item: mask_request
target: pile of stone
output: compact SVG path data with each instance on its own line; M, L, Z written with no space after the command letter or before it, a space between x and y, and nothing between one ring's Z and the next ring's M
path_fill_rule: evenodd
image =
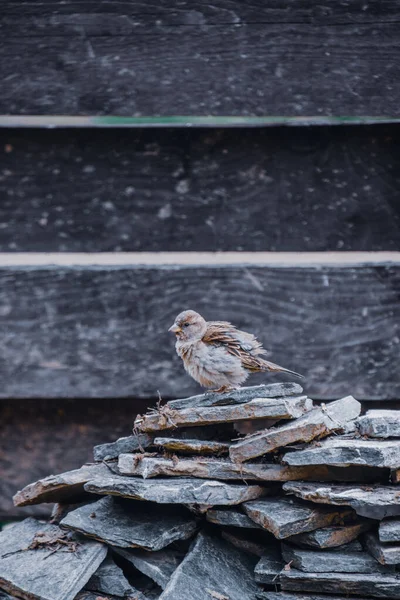
M15 495L16 506L55 502L51 522L45 523L29 518L4 530L0 537L0 598L36 598L44 600L98 600L109 599L166 600L335 600L346 597L400 599L400 577L395 570L400 561L400 416L400 411L370 410L362 417L360 403L351 396L326 404L314 405L297 383L283 383L244 388L223 394L211 393L166 403L135 419L134 435L94 448L94 462L79 469L35 482Z

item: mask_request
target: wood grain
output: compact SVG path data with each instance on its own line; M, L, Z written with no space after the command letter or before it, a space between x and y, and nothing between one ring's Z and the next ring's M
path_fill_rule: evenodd
M398 31L399 5L392 0L379 9L358 0L351 5L340 5L331 0L320 6L304 1L288 4L282 0L268 5L260 1L246 2L223 0L211 3L158 2L149 5L139 1L118 3L93 1L62 3L55 0L21 6L16 0L6 0L2 5L0 52L3 58L0 69L2 88L0 112L30 114L208 115L399 115L398 100L400 89Z
M305 374L304 391L313 398L331 399L351 394L360 399L397 399L400 393L398 358L400 318L400 269L396 265L292 267L237 265L221 266L131 266L121 267L4 267L0 269L0 372L2 377L1 398L129 397L156 398L159 391L164 399L187 396L202 391L186 374L174 348L174 341L167 329L181 310L189 307L200 312L208 319L229 320L241 328L254 332L267 348L272 361ZM249 385L285 380L287 376L263 374L251 377Z
M284 128L261 130L223 130L81 131L0 130L0 251L83 252L129 251L254 251L397 250L400 246L400 209L398 199L400 184L399 126Z

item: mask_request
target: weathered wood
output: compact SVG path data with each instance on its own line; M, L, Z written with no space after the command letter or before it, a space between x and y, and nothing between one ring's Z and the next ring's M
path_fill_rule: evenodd
M400 564L400 545L395 545L391 544L387 545L381 543L377 535L373 532L368 532L365 536L365 541L367 549L374 558L382 565L393 565Z
M219 455L228 453L230 444L226 442L218 442L220 441L189 439L169 438L158 437L154 439L154 445L163 449L168 452L197 455Z
M126 548L138 548L155 551L159 550L177 540L188 539L193 535L197 528L196 521L185 511L176 512L166 509L160 512L155 506L118 500L107 496L94 503L85 505L67 514L60 523L61 527L69 528L114 546Z
M282 544L282 555L285 561L290 564L293 568L310 573L366 573L371 574L381 572L391 572L392 569L378 564L373 557L365 552L352 552L325 550L319 551L302 549L290 546L287 544Z
M279 575L284 567L284 563L279 548L272 545L265 549L264 553L260 560L257 564L254 571L255 579L258 583L269 585L271 585L279 583Z
M277 448L301 441L307 442L317 437L321 437L336 431L344 431L348 422L357 417L361 410L361 405L351 395L329 404L319 407L307 413L302 417L290 423L268 429L258 434L246 437L230 447L229 454L232 460L239 463L273 451Z
M173 573L184 557L183 553L171 547L157 551L135 551L118 548L114 549L116 553L136 569L150 578L163 589L166 587Z
M400 542L400 519L390 519L388 520L384 520L380 522L379 527L379 538L381 542Z
M291 419L296 418L311 410L313 403L306 395L287 398L256 398L246 403L233 405L189 408L178 410L166 406L157 411L143 415L138 415L135 421L135 425L140 431L151 432L173 429L177 427L183 427L200 426L218 423L232 423L243 420L252 419Z
M327 484L322 485L315 483L286 482L283 486L284 491L295 494L297 497L314 502L318 503L342 506L350 506L361 516L379 520L387 517L400 515L400 500L399 489L394 486L368 486L344 484Z
M360 417L357 421L357 427L361 435L374 438L395 438L400 437L400 410L381 410L371 410L367 411L366 415Z
M167 328L184 305L195 308L208 318L229 320L241 328L253 331L263 341L271 340L268 348L274 361L307 374L307 394L319 398L330 398L350 392L361 398L394 398L400 395L400 377L397 366L400 308L397 295L400 288L400 268L382 265L353 267L315 266L247 266L242 264L197 267L187 266L142 267L137 266L78 268L69 267L15 268L3 266L0 270L0 328L3 332L0 360L3 385L0 391L0 397L111 397L115 396L156 397L159 389L163 398L185 395L199 388L184 371ZM257 381L283 380L283 375L261 374ZM198 289L207 287L212 279L212 292L199 298ZM352 345L348 345L348 322L352 322ZM349 289L352 289L352 301L348 302ZM47 308L43 311L43 297Z
M222 0L215 5L198 2L189 6L180 5L143 8L139 1L120 6L110 2L100 6L68 4L60 8L57 2L34 5L21 15L13 1L9 0L3 7L1 30L3 59L0 74L3 85L0 112L22 114L162 115L351 115L397 115L399 90L396 77L398 61L397 28L399 10L394 2L379 15L371 8L366 18L356 19L363 11L363 4L358 1L354 7L338 6L331 0L317 15L314 7L302 2L300 9L288 13L284 2L271 6L256 2L250 5ZM369 88L372 80L382 93L375 93ZM375 30L385 42L384 46L375 40Z
M400 468L400 440L383 441L379 441L352 439L335 437L318 443L315 447L306 448L300 451L287 453L283 458L283 462L292 466L319 465L330 465L344 467L358 465L364 465L372 467L389 468L395 469Z
M142 130L96 131L85 129L67 130L0 130L0 147L9 151L2 153L3 174L0 180L0 192L2 199L0 252L204 251L250 251L399 250L400 226L397 209L397 193L400 183L400 159L396 151L400 140L400 126L363 127L328 127L222 130L187 129L183 131ZM245 220L242 215L244 205L248 208ZM176 388L175 394L190 392Z
M283 539L290 536L339 523L345 518L349 518L355 513L350 509L337 509L333 507L317 507L310 503L306 503L287 498L263 498L265 499L246 502L243 507L247 515L255 522L263 528L273 533L276 538Z
M351 523L347 525L322 528L317 530L292 536L286 539L289 542L301 546L322 549L330 549L346 545L353 541L362 533L367 530L371 525L367 522L362 522L360 523Z
M98 445L94 447L93 452L94 461L111 460L117 458L121 453L128 452L135 452L146 449L152 446L153 441L153 437L146 434L137 434L121 438L120 438L114 442Z
M111 556L107 556L103 562L92 576L86 585L86 589L89 590L106 594L110 594L114 596L133 598L141 593L134 589L126 578L121 568L115 564Z
M157 479L150 481L127 477L109 476L99 480L93 480L85 484L85 490L95 494L109 494L164 504L174 503L183 504L222 505L235 505L267 494L269 490L257 485L229 484L213 480L190 478L168 479Z
M206 513L206 519L210 522L218 525L225 526L243 528L259 529L261 527L246 515L242 513L238 510L232 509L209 509Z
M255 562L251 556L235 548L228 542L200 533L185 558L175 571L159 600L187 600L188 596L194 600L209 600L213 598L227 597L231 600L240 600L253 597L258 587L254 580L253 571Z
M107 549L103 544L91 541L83 541L73 536L67 539L62 537L66 535L58 526L42 523L32 518L27 519L0 533L0 587L5 591L27 600L35 599L40 600L73 600L77 594L84 586L106 557ZM64 540L59 544L58 539Z
M372 574L334 573L305 573L292 568L290 571L284 571L281 575L281 584L283 590L305 592L315 592L319 593L321 589L328 594L336 594L353 595L387 599L398 599L400 595L400 578L395 574L384 574L376 573Z

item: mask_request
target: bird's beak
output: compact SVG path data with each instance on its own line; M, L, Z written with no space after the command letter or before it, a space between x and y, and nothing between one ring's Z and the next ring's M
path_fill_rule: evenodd
M168 330L168 331L173 333L177 333L182 331L181 327L174 323Z

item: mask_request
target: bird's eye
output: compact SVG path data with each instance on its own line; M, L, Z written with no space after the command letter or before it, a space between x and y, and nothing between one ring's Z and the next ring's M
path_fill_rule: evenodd
M191 324L187 322L183 324L185 325L184 326L185 328L189 326Z

